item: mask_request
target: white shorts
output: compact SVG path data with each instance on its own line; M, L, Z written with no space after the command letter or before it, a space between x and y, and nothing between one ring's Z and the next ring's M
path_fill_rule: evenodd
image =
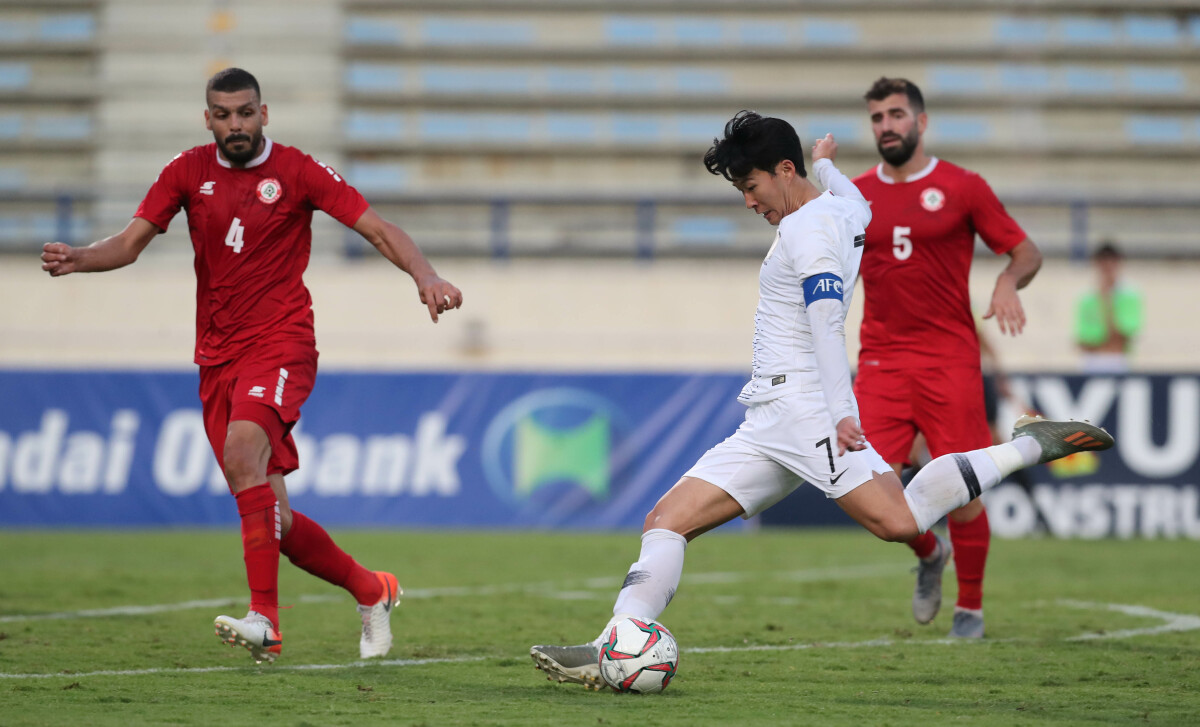
M866 449L838 456L836 429L830 421L824 395L819 391L793 393L768 401L752 404L748 407L745 420L734 434L706 452L684 476L694 477L715 485L731 495L745 510L743 517L748 518L770 507L806 481L823 490L828 498L839 498L881 473L894 471L868 443Z

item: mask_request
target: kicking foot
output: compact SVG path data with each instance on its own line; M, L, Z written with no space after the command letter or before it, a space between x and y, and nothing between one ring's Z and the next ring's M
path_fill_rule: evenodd
M382 572L374 572L375 576L380 580L383 590L380 600L372 605L358 605L357 609L362 621L362 633L360 641L360 657L364 659L385 656L391 648L393 641L390 625L390 617L393 606L399 605L399 597L403 592L393 574Z
M1113 437L1103 429L1086 422L1072 421L1053 421L1034 415L1024 415L1016 421L1012 434L1013 439L1024 436L1032 437L1043 448L1039 462L1044 463L1059 459L1079 452L1107 450L1114 445Z
M268 618L251 609L244 618L239 619L223 615L217 617L214 621L216 635L231 646L243 646L249 650L256 663L268 662L272 664L280 654L282 647L282 637Z
M948 541L936 535L937 547L931 557L920 559L916 569L917 577L912 600L912 612L917 623L928 624L933 620L940 609L942 598L942 578L943 572L952 554L952 546Z
M954 638L975 639L982 639L984 635L984 628L983 611L956 607L953 618L953 624L949 636Z
M587 689L599 691L608 688L602 678L599 667L599 649L592 643L575 646L536 645L531 648L530 654L535 663L536 668L547 673L547 680L583 684Z

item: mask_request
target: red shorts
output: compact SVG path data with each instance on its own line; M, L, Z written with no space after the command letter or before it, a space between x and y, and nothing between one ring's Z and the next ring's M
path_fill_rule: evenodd
M300 409L312 391L317 367L317 351L310 345L275 345L220 365L200 367L200 395L206 432L218 461L223 466L223 451L229 422L236 420L249 420L266 430L272 450L267 474L288 474L299 467L298 453L290 432L300 416Z
M992 440L987 418L981 371L978 367L956 367L882 370L874 366L860 366L854 387L864 434L871 444L888 463L910 465L910 456L917 430L923 434L931 457L952 453L965 452L991 446Z

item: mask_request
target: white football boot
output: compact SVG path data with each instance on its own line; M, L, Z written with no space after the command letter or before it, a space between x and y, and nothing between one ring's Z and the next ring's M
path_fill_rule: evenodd
M915 620L921 624L929 624L939 612L942 601L942 579L944 570L952 555L952 547L949 541L935 534L937 545L935 552L927 559L920 559L916 570L917 576L912 601L912 610Z
M224 615L218 616L214 621L216 635L231 646L243 646L249 650L256 663L268 662L272 664L281 653L282 647L282 639L280 634L268 618L251 609L244 618L239 619Z
M584 685L586 689L599 691L608 688L600 673L599 662L599 647L593 643L572 646L536 645L531 648L530 653L536 668L546 673L548 680L563 683L575 683Z
M358 605L357 610L362 620L362 630L360 642L360 657L364 659L386 656L394 642L390 626L390 617L393 607L399 605L399 598L403 593L394 574L378 571L373 574L380 580L383 590L380 600L372 605Z

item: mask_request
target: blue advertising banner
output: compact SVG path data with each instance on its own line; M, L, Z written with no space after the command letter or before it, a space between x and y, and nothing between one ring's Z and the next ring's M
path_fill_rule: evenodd
M1000 405L997 420L1009 427L1024 411L1036 411L1049 418L1087 420L1105 427L1115 437L1116 447L1103 453L1084 453L1024 471L1026 477L1014 477L984 495L993 534L1002 537L1018 537L1039 533L1065 538L1154 537L1200 539L1200 377L1194 374L1116 376L1022 375L1010 377L1012 396ZM762 516L763 523L783 525L852 524L851 520L813 488L801 488Z
M287 478L293 506L331 525L605 529L639 528L653 504L704 451L733 432L744 416L735 396L744 382L742 374L416 374L322 373L294 434L303 466ZM236 510L203 430L195 373L19 371L0 371L0 526L200 525L236 522ZM1004 537L1044 532L1061 537L1200 537L1200 377L1183 374L1106 377L1035 375L1013 377L1014 401L1002 409L999 421L1012 422L1025 407L1055 418L1090 419L1113 431L1118 445L1107 453L1082 455L1030 470L1029 487L1005 483L986 495L993 532ZM763 515L763 523L798 525L851 524L816 488L804 487Z
M322 374L294 433L303 466L286 478L292 505L330 525L562 528L639 528L656 499L708 448L733 432L745 411L735 400L744 378L733 374L662 375L452 374ZM204 432L194 373L2 371L0 379L0 525L192 525L236 522L236 509Z

